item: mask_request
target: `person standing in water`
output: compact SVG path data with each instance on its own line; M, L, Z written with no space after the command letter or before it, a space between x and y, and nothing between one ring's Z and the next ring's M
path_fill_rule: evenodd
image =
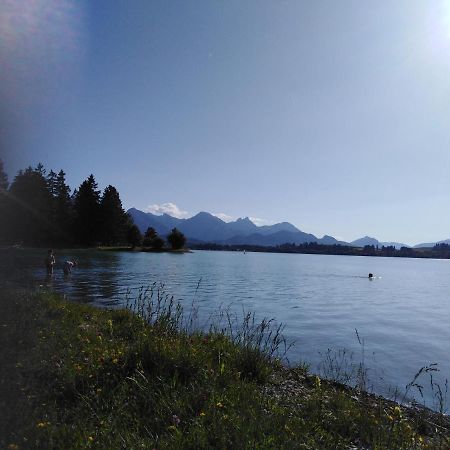
M45 264L47 271L47 275L49 276L53 274L53 270L56 260L55 262L55 257L52 249L49 249L47 255L45 259Z
M77 265L78 264L74 261L71 261L69 260L65 262L63 267L63 271L65 275L69 275L71 272L73 267Z

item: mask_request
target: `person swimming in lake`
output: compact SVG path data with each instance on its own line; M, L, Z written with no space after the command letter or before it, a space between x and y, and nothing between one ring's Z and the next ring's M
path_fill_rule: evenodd
M72 268L77 265L76 261L72 261L68 260L64 262L63 271L66 276L67 275L71 274Z
M374 277L372 273L369 273L368 276L369 279L373 279L373 277Z
M47 272L48 277L49 276L53 274L53 270L56 260L55 262L55 257L52 249L49 249L47 255L45 259L45 264Z

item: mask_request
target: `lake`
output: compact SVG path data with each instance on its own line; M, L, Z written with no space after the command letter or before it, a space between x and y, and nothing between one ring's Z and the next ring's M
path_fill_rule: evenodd
M390 387L398 386L401 392L420 367L433 363L439 363L440 372L433 375L441 384L450 373L449 348L450 332L450 260L443 260L288 254L197 251L188 254L111 252L92 250L56 250L57 267L51 280L46 278L43 263L46 250L1 250L0 268L3 274L20 283L32 281L35 285L65 293L69 299L107 306L123 304L128 289L133 293L154 282L163 283L168 291L188 309L194 300L199 309L199 317L205 319L222 307L228 307L241 313L242 309L253 311L260 317L274 318L286 326L284 333L287 339L296 342L287 355L291 364L303 361L309 362L312 372L322 371L327 349L331 349L336 358L340 349L345 349L357 364L363 359L369 370L370 384L376 392L387 395ZM79 264L68 278L62 274L62 263L69 258L77 259ZM433 407L433 395L427 390L424 395L427 406ZM376 278L370 281L367 276L370 271ZM429 385L429 379L423 378L422 383ZM357 339L355 329L357 329L361 343Z

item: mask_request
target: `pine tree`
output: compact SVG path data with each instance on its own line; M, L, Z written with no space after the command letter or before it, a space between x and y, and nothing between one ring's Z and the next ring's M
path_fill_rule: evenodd
M57 176L55 172L52 170L50 170L50 171L46 178L48 189L53 198L57 197L56 196L56 180Z
M78 243L85 245L92 245L99 241L100 233L100 191L93 175L91 174L80 186L76 193L74 200L74 232Z
M128 216L127 225L127 242L132 245L133 248L142 244L142 237L141 233L139 229L133 222L130 216Z
M156 231L153 227L149 227L144 235L143 246L148 247L155 249L161 249L164 245L164 240L158 236L158 235Z
M52 197L48 189L47 182L44 176L45 171L41 163L36 169L30 167L25 170L18 173L11 185L9 191L10 204L9 209L9 221L11 236L14 240L22 240L29 244L38 245L43 245L49 243L51 239L52 221Z
M115 187L109 185L104 191L100 202L101 222L101 241L107 245L112 245L126 242L126 234L127 216L122 206L119 194Z
M0 158L0 242L4 241L4 242L8 241L9 229L9 209L8 207L9 203L7 194L8 184L9 186L7 174L4 170L3 162Z
M186 239L183 233L180 232L177 228L173 228L171 232L168 236L167 239L173 249L179 249L183 248L186 242Z
M57 241L60 243L69 243L72 239L71 232L73 217L73 211L70 193L71 189L66 183L65 178L65 172L62 169L56 176L54 187L54 214L57 233Z
M7 190L9 185L8 181L8 177L4 169L4 165L2 160L0 158L0 192L6 191Z
M153 240L157 237L157 233L155 229L152 227L148 227L144 235L143 245L147 247L151 247L152 245Z

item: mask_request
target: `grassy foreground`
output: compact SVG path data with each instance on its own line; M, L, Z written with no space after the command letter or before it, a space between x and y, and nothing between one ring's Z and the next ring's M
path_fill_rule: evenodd
M150 326L140 317L125 310L107 311L85 305L66 302L56 295L45 293L34 294L4 290L0 296L1 365L0 370L0 447L12 449L38 448L47 449L241 449L342 449L346 448L393 449L450 448L449 427L444 416L411 410L377 397L366 395L308 374L305 369L285 369L265 351L259 353L252 344L238 344L222 333L190 334L179 329L173 314L159 314Z

